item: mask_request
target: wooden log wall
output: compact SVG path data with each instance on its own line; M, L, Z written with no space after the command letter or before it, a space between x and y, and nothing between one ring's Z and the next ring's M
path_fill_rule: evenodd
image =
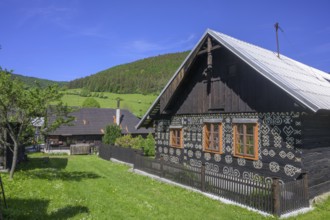
M230 52L226 48L221 48L213 51L213 65L211 77L209 80L203 73L207 67L207 54L201 54L196 58L188 72L182 80L179 88L175 87L168 87L172 90L177 89L170 102L164 110L168 113L185 114L216 113L225 112L225 113L236 112L272 112L299 111L301 109L290 96L261 75ZM161 98L161 106L163 100Z
M302 161L303 169L308 172L309 185L311 198L326 192L330 191L330 115L315 115L305 115L302 119L303 130L302 131Z

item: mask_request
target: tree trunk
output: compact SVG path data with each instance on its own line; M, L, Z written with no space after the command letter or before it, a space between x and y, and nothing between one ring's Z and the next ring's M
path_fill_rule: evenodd
M16 167L18 155L18 143L14 141L13 159L12 162L10 173L10 178L12 181Z

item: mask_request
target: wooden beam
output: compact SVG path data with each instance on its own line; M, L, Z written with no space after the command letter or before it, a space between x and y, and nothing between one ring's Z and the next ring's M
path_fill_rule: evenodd
M207 58L207 68L210 69L211 69L213 64L212 60L213 62L212 55L212 41L210 37L208 37L207 42L207 55L208 53Z
M205 49L200 51L197 53L198 56L209 52L207 51L209 50ZM218 49L222 48L221 47L221 45L216 45L211 48L212 51Z

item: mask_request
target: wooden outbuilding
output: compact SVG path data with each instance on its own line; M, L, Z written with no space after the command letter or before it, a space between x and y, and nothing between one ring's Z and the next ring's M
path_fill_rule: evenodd
M69 114L75 118L69 125L63 125L54 131L50 132L46 137L47 141L50 145L61 145L70 146L71 144L84 143L96 144L101 142L105 131L106 126L113 124L117 124L121 129L123 135L130 134L133 136L146 136L150 133L153 133L153 129L136 129L135 126L139 119L126 109L93 108L81 108Z
M166 161L183 164L187 166L200 167L205 164L207 172L215 172L250 180L271 181L273 177L279 177L281 182L286 182L301 178L303 172L308 174L309 193L312 198L330 190L330 75L324 72L301 63L283 55L251 44L212 30L207 30L173 76L144 116L136 127L155 127L156 149L158 157L162 156Z

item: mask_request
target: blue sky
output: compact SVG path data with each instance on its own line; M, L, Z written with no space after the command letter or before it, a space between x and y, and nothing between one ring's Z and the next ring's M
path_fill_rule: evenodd
M281 53L299 61L330 73L330 1L326 0L309 1L305 0L248 0L138 0L17 0L0 0L0 66L19 74L60 81L67 81L90 75L110 67L157 55L188 50L193 48L208 27L239 39L275 51L276 45L274 24L278 21L284 32L279 33Z

